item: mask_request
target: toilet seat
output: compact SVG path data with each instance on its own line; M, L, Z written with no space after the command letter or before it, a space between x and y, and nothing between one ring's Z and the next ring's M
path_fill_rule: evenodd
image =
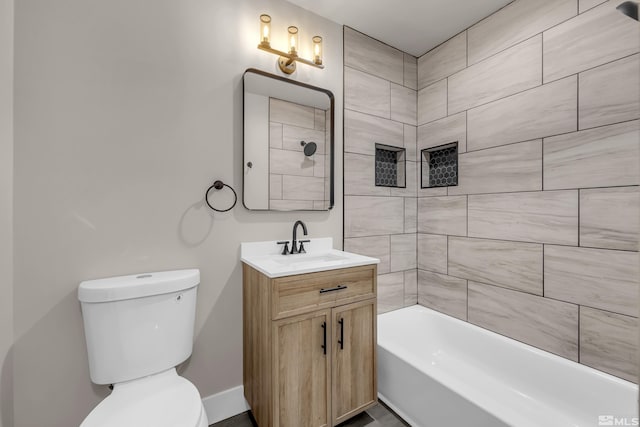
M196 427L207 426L207 419L198 390L193 384L184 378L177 375L174 368L167 371L148 377L114 385L114 389L111 395L106 398L89 414L80 427Z

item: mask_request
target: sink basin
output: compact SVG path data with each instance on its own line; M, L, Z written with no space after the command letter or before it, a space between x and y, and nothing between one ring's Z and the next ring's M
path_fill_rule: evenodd
M339 250L333 248L333 238L321 238L319 239L312 239L305 246L307 253L303 254L287 255L281 255L282 247L274 241L241 243L241 260L271 278L344 268L380 263L378 259Z
M308 254L300 254L284 256L274 256L273 261L280 264L285 265L293 264L297 265L304 264L318 264L331 263L331 262L348 260L347 252L343 254L329 253L315 255L306 253Z

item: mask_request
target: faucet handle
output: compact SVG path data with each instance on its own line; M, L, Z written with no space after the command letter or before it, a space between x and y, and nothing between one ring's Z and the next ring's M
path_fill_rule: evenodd
M298 253L306 253L306 251L303 244L305 243L309 243L311 241L309 240L298 240L299 244L300 244L298 249Z
M290 241L278 241L277 244L283 244L285 245L281 254L283 255L287 255L290 254L288 246L289 242Z

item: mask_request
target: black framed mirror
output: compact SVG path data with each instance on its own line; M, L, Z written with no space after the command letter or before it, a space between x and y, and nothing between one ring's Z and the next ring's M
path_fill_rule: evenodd
M300 210L323 211L332 209L334 205L334 96L329 90L294 81L255 69L247 69L243 76L243 168L244 172L243 199L244 206L251 210L295 211Z

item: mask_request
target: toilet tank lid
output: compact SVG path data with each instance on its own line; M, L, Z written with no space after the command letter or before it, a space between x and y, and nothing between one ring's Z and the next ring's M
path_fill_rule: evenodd
M176 292L192 288L200 284L200 271L196 269L187 269L182 270L146 273L85 281L79 284L78 298L81 302L92 303L97 303L131 299Z

